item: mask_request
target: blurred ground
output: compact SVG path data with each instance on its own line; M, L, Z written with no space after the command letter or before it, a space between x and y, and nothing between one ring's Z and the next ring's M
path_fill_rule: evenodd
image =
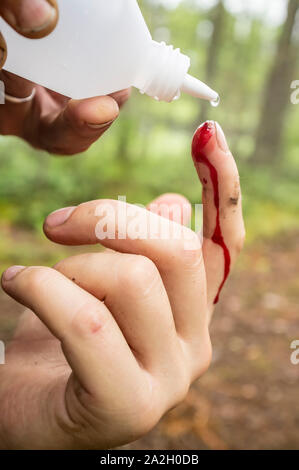
M299 339L299 317L298 313L299 291L299 231L283 233L273 240L256 242L245 250L223 295L212 325L212 338L214 349L214 360L209 372L193 387L185 403L167 415L155 430L143 439L127 447L133 449L299 449L299 404L298 400L299 366L292 365L290 361L290 343L295 339ZM10 337L21 309L2 293L0 297L1 308L0 319L0 338L6 340Z

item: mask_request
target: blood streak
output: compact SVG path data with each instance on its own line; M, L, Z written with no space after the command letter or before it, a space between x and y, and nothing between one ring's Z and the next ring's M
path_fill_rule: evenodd
M205 164L208 167L214 191L214 202L216 209L216 220L215 229L211 240L222 248L224 256L224 276L213 304L217 304L219 300L220 294L229 275L231 264L231 256L223 237L220 221L220 206L219 185L218 174L216 169L209 160L204 150L205 147L215 132L215 126L213 122L207 122L198 129L194 136L192 146L192 155L195 163Z

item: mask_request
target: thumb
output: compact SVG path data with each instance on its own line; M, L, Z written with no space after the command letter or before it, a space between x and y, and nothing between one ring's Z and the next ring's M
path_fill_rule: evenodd
M51 33L57 24L58 18L58 9L56 0L1 0L0 5L0 14L7 23L20 34L26 37L33 39L41 38Z

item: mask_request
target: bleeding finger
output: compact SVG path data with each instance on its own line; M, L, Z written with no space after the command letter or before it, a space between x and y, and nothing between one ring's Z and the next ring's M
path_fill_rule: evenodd
M193 140L192 149L193 160L203 187L204 223L204 239L203 250L207 274L209 303L218 303L220 293L229 274L232 265L240 251L243 244L245 231L242 210L241 194L239 176L236 164L227 144L224 134L219 124L212 122L205 122L196 132Z

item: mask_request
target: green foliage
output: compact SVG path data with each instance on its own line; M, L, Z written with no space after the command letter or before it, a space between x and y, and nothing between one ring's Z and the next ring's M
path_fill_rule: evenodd
M173 104L158 103L134 91L132 98L117 122L104 138L83 155L69 158L58 158L34 150L17 138L0 137L0 221L11 226L23 226L41 233L42 220L51 210L97 198L116 198L120 195L126 195L129 202L146 203L163 192L177 192L185 194L193 203L200 202L201 189L190 156L190 146L192 135L199 122L201 103L191 97L183 97ZM271 167L254 167L250 160L254 147L256 127L260 113L260 103L266 78L275 50L275 42L280 29L265 25L260 18L251 19L244 16L234 16L226 11L225 26L216 74L211 84L223 96L220 108L209 110L209 118L217 120L222 124L235 155L240 171L244 197L244 209L249 240L261 235L270 236L281 229L296 225L299 206L299 194L297 190L299 170L298 106L289 104L289 114L285 131L283 151L279 164ZM142 1L143 8L155 37L167 35L169 31L171 41L192 56L192 73L205 80L206 53L210 39L207 33L213 11L202 11L191 1L181 2L178 8L169 10L149 1ZM248 30L245 35L242 21ZM1 251L5 251L2 242Z

